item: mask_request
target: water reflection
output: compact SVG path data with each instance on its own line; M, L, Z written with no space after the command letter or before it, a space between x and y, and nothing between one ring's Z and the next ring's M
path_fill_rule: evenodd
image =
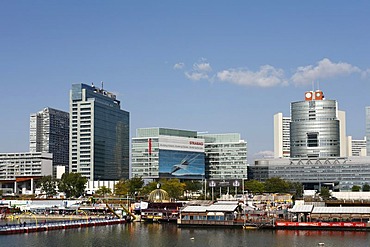
M316 246L320 243L325 243L325 247L352 246L370 246L370 232L342 231L305 231L283 230L254 230L232 229L206 228L179 228L174 224L161 224L131 223L133 224L105 226L79 229L72 229L57 231L31 233L29 234L1 236L1 243L8 247L17 246L75 246L123 246L134 247L138 246L142 247L146 246L165 247L204 247L208 246L213 247L232 247L237 246L262 247L309 247Z

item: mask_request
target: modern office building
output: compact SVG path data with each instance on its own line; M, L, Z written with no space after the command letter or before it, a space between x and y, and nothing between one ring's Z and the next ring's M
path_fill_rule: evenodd
M278 113L274 115L274 157L277 158L289 158L290 156L290 124L291 118L289 117L284 117L282 113Z
M57 167L64 167L66 172L68 171L69 157L69 113L51 108L48 107L36 113L30 115L30 152L45 152L53 154L53 174L55 178L56 176Z
M352 137L346 137L346 121L345 112L337 110L337 102L333 100L325 100L322 91L312 91L305 94L305 101L295 102L291 104L290 142L291 158L282 160L279 156L274 159L264 159L256 160L254 165L248 166L248 173L249 179L254 179L262 181L272 177L279 177L285 180L293 182L299 182L303 184L305 189L313 189L320 190L322 185L335 190L346 191L351 190L353 185L362 186L370 181L370 157L363 157L366 149L365 140L352 140ZM274 117L274 120L280 116Z
M121 109L121 104L114 94L103 89L103 83L101 88L80 83L81 84L73 84L70 93L70 119L69 164L70 162L69 172L76 172L80 173L90 181L96 180L100 180L104 181L125 179L129 178L129 112L125 111Z
M369 106L365 108L366 118L366 135L367 145L366 143L367 149L367 156L370 156L370 106Z
M182 180L187 179L203 179L205 175L205 166L204 139L197 137L197 132L193 131L173 129L163 128L142 128L136 130L136 137L132 138L132 150L131 154L132 158L131 166L132 172L132 177L141 177L145 180L156 180L162 178L177 178Z
M254 165L249 166L249 171L250 179L257 179L262 181L272 177L279 177L285 180L293 182L299 182L303 184L305 189L315 189L320 191L321 186L326 186L338 191L350 191L353 185L362 186L370 181L370 157L332 157L330 158L326 158L284 159L256 160Z
M348 156L366 156L367 151L366 142L366 137L363 138L365 139L359 140L353 140L352 136L348 136L347 138L348 152L347 150Z
M236 180L247 179L248 164L247 159L247 143L241 139L240 134L236 133L229 133L225 134L199 134L197 138L204 139L205 144L206 166L206 178L210 180Z
M305 100L291 103L290 143L290 158L310 158L333 157L340 157L340 122L338 118L337 102L334 100L329 100L325 99L322 91L316 91L305 92Z
M31 152L27 153L4 153L0 154L0 182L2 190L11 189L11 193L20 193L25 194L27 190L33 195L34 185L34 180L38 179L44 176L52 175L52 166L53 162L51 153L39 152Z

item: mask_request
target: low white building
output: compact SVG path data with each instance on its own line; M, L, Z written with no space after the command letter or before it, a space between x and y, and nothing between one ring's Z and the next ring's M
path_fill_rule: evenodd
M25 152L23 153L0 153L0 188L4 188L6 189L13 188L13 193L33 194L34 188L34 180L41 177L46 176L52 175L52 154L43 152Z

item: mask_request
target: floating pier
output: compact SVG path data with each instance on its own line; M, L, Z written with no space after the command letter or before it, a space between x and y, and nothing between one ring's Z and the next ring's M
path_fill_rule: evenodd
M59 230L75 228L80 228L111 225L119 224L123 224L127 222L125 219L90 219L88 220L81 220L61 221L57 221L42 223L41 224L35 223L4 225L0 225L0 235L17 234L22 234L27 233L47 231L54 230Z

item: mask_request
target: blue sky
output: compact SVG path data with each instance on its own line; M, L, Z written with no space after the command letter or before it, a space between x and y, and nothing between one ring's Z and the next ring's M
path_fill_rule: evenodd
M368 29L370 22L370 1L362 1L158 1L1 1L0 6L0 78L2 90L0 101L0 152L14 152L29 151L29 115L48 106L67 111L69 107L69 91L73 83L83 83L99 85L103 80L105 89L117 94L122 103L122 108L131 113L131 137L137 128L152 127L163 127L220 133L239 132L248 143L249 161L262 154L270 154L273 150L273 116L277 111L290 116L290 102L303 100L305 91L319 88L324 91L326 98L338 100L339 110L347 111L347 135L352 135L354 139L362 139L365 134L365 106L370 106L370 33Z

